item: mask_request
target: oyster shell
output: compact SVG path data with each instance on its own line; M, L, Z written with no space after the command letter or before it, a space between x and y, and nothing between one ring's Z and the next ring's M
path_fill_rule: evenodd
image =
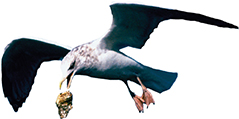
M61 93L59 94L56 101L56 105L58 108L58 112L61 119L64 118L66 118L69 112L73 107L72 104L73 96L71 92L67 91L63 93Z

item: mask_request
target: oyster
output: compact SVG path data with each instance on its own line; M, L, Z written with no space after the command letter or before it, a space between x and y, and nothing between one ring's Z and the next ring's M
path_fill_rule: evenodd
M71 92L67 91L63 93L61 93L59 94L56 101L56 105L58 108L58 112L61 119L64 118L66 118L69 112L73 107L72 104L73 96Z

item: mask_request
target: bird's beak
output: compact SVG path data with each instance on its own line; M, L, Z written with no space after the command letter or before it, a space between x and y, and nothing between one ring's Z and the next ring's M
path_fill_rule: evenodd
M67 89L69 89L71 85L72 80L76 72L77 71L72 71L69 75L65 77L60 81L60 83L59 87L61 91L62 84L67 78L69 81L67 87Z

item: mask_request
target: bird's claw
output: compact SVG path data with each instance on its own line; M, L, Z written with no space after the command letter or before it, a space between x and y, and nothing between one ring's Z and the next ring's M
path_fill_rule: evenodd
M140 97L136 95L133 97L133 98L135 102L135 104L137 108L140 113L142 112L143 114L144 110L143 105L144 102L147 106L148 109L148 107L151 103L155 104L155 102L153 98L151 93L145 88L143 89L143 93L141 97Z
M147 109L148 107L151 103L155 104L155 102L153 98L151 93L145 88L144 87L142 97L141 98L146 102L143 102L147 105Z
M139 111L139 113L144 112L143 104L145 101L140 97L136 95L133 97L133 98L135 102L135 104L137 108Z
M139 112L143 111L143 104L144 102L147 106L148 109L148 107L151 103L155 104L155 102L152 96L152 95L143 84L139 78L138 76L137 79L142 87L143 91L143 93L141 97L137 96L134 97L135 102L137 107L139 111Z

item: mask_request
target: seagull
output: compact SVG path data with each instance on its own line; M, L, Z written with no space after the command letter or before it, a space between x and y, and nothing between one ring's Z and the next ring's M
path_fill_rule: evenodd
M31 89L38 69L44 61L61 60L62 78L59 86L60 90L63 82L67 80L67 89L69 89L74 76L77 75L86 75L93 77L114 80L120 80L124 82L139 112L144 112L144 103L148 107L151 103L155 103L152 95L148 89L150 89L156 92L161 93L171 88L175 81L178 75L176 72L169 72L151 68L140 63L120 51L120 49L127 47L142 48L150 36L150 35L160 22L172 19L180 19L199 22L222 27L238 29L238 27L232 24L200 14L181 11L173 9L169 9L151 6L136 4L115 3L110 6L113 17L113 21L109 32L103 37L78 46L70 50L60 46L53 44L37 40L26 38L22 38L14 40L6 47L2 59L2 84L5 97L7 97L15 112L19 109L26 100L29 95ZM127 81L132 81L138 84L142 87L143 92L142 96L136 95L130 88Z

